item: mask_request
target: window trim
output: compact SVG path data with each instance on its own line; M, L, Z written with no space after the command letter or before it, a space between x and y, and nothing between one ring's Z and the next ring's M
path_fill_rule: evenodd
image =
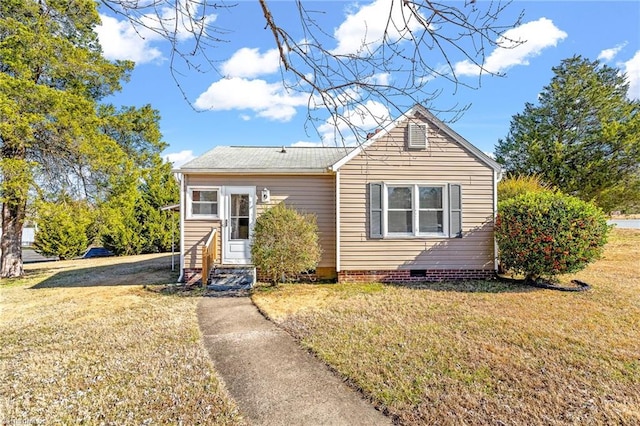
M221 207L221 187L213 186L187 186L187 209L186 219L193 219L197 220L204 219L220 219ZM217 199L216 203L218 208L218 214L193 214L193 191L216 191L217 195Z
M463 208L464 204L462 187L461 183L441 182L422 182L418 181L406 182L385 182L368 182L369 205L367 206L369 225L369 232L368 237L372 239L398 239L463 238L462 228L463 224ZM388 221L389 206L388 194L389 189L394 187L410 187L412 196L412 226L413 232L389 232ZM442 189L442 216L443 232L420 232L419 225L420 211L440 211L440 209L420 209L419 189L424 187L438 187ZM373 200L374 186L380 188L382 209L375 208ZM375 232L379 228L374 221L374 213L379 213L380 221L380 233ZM458 203L453 207L451 198L454 193L459 197ZM454 215L458 216L457 221L453 220ZM457 229L452 229L453 225Z
M406 183L395 182L391 183L383 182L383 227L382 238L427 238L431 237L440 238L449 238L449 213L448 184L439 182L419 183L414 182ZM411 210L412 214L412 232L408 233L403 233L389 232L388 227L388 215L389 211L388 204L388 188L407 187L411 188L412 206ZM420 232L419 227L419 214L421 210L419 204L419 187L437 187L442 188L443 233L433 232ZM421 209L427 211L426 209Z

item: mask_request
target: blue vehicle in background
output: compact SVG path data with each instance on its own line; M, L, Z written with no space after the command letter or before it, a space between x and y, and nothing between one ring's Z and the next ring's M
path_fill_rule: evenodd
M103 247L92 247L87 250L82 257L84 259L100 257L107 257L114 256L114 253Z

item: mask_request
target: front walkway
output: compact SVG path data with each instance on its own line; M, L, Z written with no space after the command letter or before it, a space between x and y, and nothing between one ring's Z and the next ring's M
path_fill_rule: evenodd
M216 370L224 381L231 395L237 402L243 415L252 425L390 425L391 421L379 412L356 392L347 386L320 361L300 347L291 336L263 317L248 297L205 297L198 306L198 318L205 345L214 363Z

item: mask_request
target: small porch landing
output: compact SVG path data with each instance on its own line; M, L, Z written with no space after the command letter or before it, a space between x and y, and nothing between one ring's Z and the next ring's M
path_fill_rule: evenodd
M256 281L256 272L255 267L243 265L242 266L232 265L215 265L211 270L206 282L206 288L210 290L221 291L247 290L253 287Z

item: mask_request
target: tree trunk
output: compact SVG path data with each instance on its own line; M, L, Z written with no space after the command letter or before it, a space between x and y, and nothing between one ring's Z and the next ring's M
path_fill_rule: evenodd
M25 216L26 205L26 201L15 204L2 203L2 234L0 240L0 247L1 251L0 260L1 268L0 273L0 277L5 278L18 277L23 274L22 246L22 233Z

